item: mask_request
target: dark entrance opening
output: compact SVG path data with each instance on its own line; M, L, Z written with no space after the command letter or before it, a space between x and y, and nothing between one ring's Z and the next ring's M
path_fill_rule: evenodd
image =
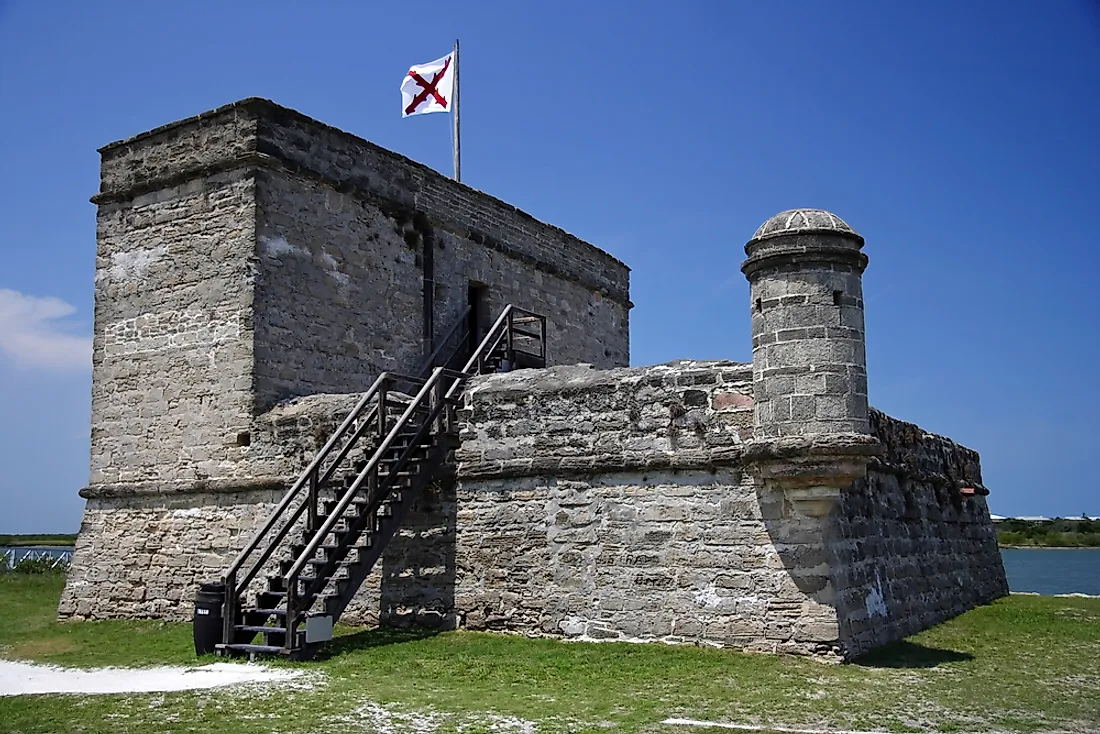
M468 304L470 308L467 326L468 341L466 351L467 355L472 355L475 351L484 335L485 330L490 326L489 321L488 286L482 283L471 281L468 288Z

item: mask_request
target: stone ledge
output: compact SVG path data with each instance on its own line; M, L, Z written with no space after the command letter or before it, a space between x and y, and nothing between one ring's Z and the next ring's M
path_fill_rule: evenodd
M640 470L668 469L679 470L710 470L739 465L742 458L742 448L739 444L708 449L682 450L673 453L653 452L625 452L621 454L545 455L537 457L496 460L460 460L456 473L458 480L479 479L497 479L551 475L558 476L569 476Z
M868 468L885 474L889 474L912 481L927 483L942 487L946 486L960 491L967 488L972 488L977 495L986 496L991 492L981 482L964 478L956 479L944 474L932 472L922 472L905 463L892 463L881 458L873 458L869 464Z
M223 493L246 492L265 490L286 490L297 477L252 477L250 478L227 478L196 480L143 480L131 482L123 482L92 484L79 490L79 495L86 499L110 499L117 498L180 495L202 493Z
M226 157L211 163L188 167L182 167L170 175L160 176L127 186L94 194L89 200L92 204L103 205L129 201L141 195L156 191L175 187L195 179L237 170L245 170L252 174L252 169L278 167L278 162L270 156L255 152L246 152Z
M328 177L293 162L266 153L253 151L230 156L213 163L180 169L171 175L155 178L123 188L98 193L89 198L96 205L106 205L125 202L147 193L179 186L189 181L235 171L242 171L247 176L254 176L259 169L297 175L372 204L389 216L404 208L384 197L372 193L353 184L334 181ZM467 238L484 246L548 274L602 293L606 298L629 308L634 307L627 292L610 288L608 284L565 269L551 262L545 262L476 230L467 230L451 224L441 222L429 215L428 219L433 225L456 236ZM589 247L596 249L592 244L584 243Z
M852 460L865 467L868 460L881 452L882 446L873 436L858 434L820 434L808 436L795 436L699 449L682 449L675 452L624 452L620 454L552 454L492 460L460 455L457 471L458 479L506 478L551 475L570 475L654 469L707 470L745 464L760 464L774 461L785 462L792 466L804 467L807 461L822 462L835 461Z
M760 478L767 488L782 491L798 513L812 517L823 518L829 513L843 491L858 479L865 477L870 461L883 452L884 446L873 435L853 433L814 434L755 440L745 445L745 462Z
M853 456L876 457L882 453L883 447L880 441L873 435L854 433L837 433L833 434L813 434L755 439L743 445L746 462L774 458L789 458L801 456Z

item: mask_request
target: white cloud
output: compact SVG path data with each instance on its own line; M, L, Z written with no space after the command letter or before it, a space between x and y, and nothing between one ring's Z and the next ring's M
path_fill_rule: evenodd
M61 370L86 369L91 365L91 338L70 335L62 319L76 312L73 306L57 298L29 296L13 290L0 288L0 352L21 367Z

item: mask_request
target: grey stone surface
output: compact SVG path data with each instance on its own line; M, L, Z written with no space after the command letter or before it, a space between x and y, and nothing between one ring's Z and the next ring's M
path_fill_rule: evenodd
M350 393L366 389L382 370L412 371L466 304L471 282L486 288L482 316L493 319L508 302L549 316L548 358L551 363L589 362L607 368L629 362L629 270L620 261L561 230L401 156L264 100L248 99L102 148L101 188L92 200L98 205L90 481L82 496L116 502L120 524L127 515L125 497L273 490L299 471L307 455L325 439L311 434L293 447L282 446L280 405L317 393ZM101 563L89 554L80 563Z
M608 368L628 363L628 268L604 252L507 205L393 153L264 100L249 99L102 148L102 189L93 199L98 205L91 486L157 482L178 485L264 477L263 457L250 447L253 435L263 431L258 417L280 402L310 394L364 391L382 370L413 371L427 351L426 329L439 338L466 304L471 282L486 286L485 315L494 318L508 302L549 316L548 358L551 363L589 362Z
M752 239L758 241L774 237L796 234L815 233L838 233L857 237L862 243L862 238L844 220L832 213L824 210L800 208L783 211L764 222L755 232Z
M926 628L1009 593L996 535L983 492L979 455L974 451L913 425L871 410L872 431L886 449L880 459L873 462L867 476L842 495L832 515L827 537L828 560L836 590L841 639L850 655L856 655ZM980 490L971 496L959 491L967 487Z
M873 410L871 436L823 434L752 440L749 368L735 363L687 362L605 372L580 365L478 378L468 392L455 482L442 481L423 496L346 615L348 622L457 626L589 639L659 640L850 658L1008 592L985 499L959 494L960 485L982 486L977 454ZM277 497L275 492L201 493L91 499L77 550L77 562L60 611L67 617L156 616L185 619L196 584L221 570ZM800 513L783 492L771 489L748 467L762 457L790 460L812 455L871 455L885 447L867 472L822 519ZM269 412L261 444L286 447L290 456L270 459L273 474L301 464L349 409L357 395L307 397Z
M836 216L826 211L801 209L783 212L764 223L745 247L747 258L742 267L750 285L757 436L762 437L809 433L868 433L867 383L861 276L868 260L861 250L864 239Z

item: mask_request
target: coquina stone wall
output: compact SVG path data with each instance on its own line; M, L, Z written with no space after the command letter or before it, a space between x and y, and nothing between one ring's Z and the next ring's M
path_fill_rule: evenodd
M848 658L926 628L1009 592L985 498L978 453L872 410L871 431L885 449L821 522L797 512L782 492L771 490L754 474L750 366L724 363L683 363L650 368L604 372L572 368L486 377L468 392L468 427L458 460L458 566L470 568L470 578L459 577L456 609L461 623L475 628L494 618L500 626L580 637L694 641L754 649L822 653Z
M92 485L156 481L193 481L213 476L233 476L247 452L236 440L238 433L249 429L253 410L252 385L253 345L252 307L254 290L248 262L254 249L255 178L245 172L231 170L133 197L125 205L103 204L97 220L97 236L90 479Z
M844 492L823 523L796 513L782 492L767 488L750 467L753 448L751 367L742 363L688 361L645 368L598 370L584 365L479 377L468 390L456 475L427 489L344 618L349 622L454 626L590 639L686 642L849 658L929 626L1008 592L974 452L873 410L872 431L885 448L866 476ZM196 584L218 575L278 496L272 489L110 498L90 501L77 553L108 551L109 563L76 565L62 605L63 615L187 617ZM355 402L356 394L303 398L268 412L254 447L265 452L269 474L293 473L310 457Z
M249 99L103 147L100 191L92 199L98 206L90 482L81 495L91 500L73 574L127 567L127 545L98 535L110 526L141 528L144 514L128 522L131 497L141 513L178 511L177 495L190 495L195 508L256 501L254 519L267 511L251 492L280 489L309 459L284 445L273 425L287 401L318 394L364 391L383 370L412 372L469 302L471 285L478 289L482 331L508 302L548 316L548 358L551 363L589 362L608 367L627 364L629 356L629 270L623 263L575 237L399 155L262 99ZM114 507L120 512L115 521L101 521Z
M283 496L284 492L357 402L361 394L310 395L276 407L259 418L250 451L259 477L215 479L167 491L157 482L133 483L101 486L86 506L59 612L62 618L86 619L150 617L181 621L191 618L194 596L200 583L218 579ZM389 568L409 568L417 559L420 534L439 535L436 527L442 520L432 508L432 498L440 495L440 487L431 487L408 518L400 535L390 546L376 573L368 579L347 620L368 623L378 623L381 592L387 600L400 594L388 591L393 584L383 582ZM279 555L266 565L263 573L274 572ZM444 479L441 486L453 492L453 483ZM420 611L415 619L426 619Z
M549 317L548 358L551 363L587 362L606 367L625 365L629 357L629 270L615 258L494 198L457 183L413 161L267 101L249 99L103 147L101 189L92 199L98 206L91 476L88 497L102 485L157 481L164 491L187 490L191 483L260 476L250 446L259 416L279 403L303 395L364 391L382 370L413 371L469 301L470 285L481 287L481 329L509 302Z
M872 432L884 446L884 454L869 467L868 475L842 494L830 518L827 556L835 588L841 639L849 653L855 655L917 632L1009 593L995 531L984 494L979 454L952 441L874 410L870 414Z

